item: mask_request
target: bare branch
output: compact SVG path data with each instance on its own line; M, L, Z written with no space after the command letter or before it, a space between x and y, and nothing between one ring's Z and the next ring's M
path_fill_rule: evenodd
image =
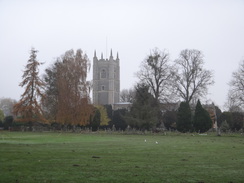
M139 72L137 72L137 76L139 79L141 83L146 83L149 87L150 91L156 100L157 101L159 102L163 100L169 100L169 95L173 92L170 92L170 88L171 84L170 79L172 76L171 67L169 64L169 54L165 51L161 51L157 49L156 49L142 62L141 67Z
M213 77L213 72L208 70L203 69L203 56L201 52L197 50L186 50L188 49L184 50L180 53L179 59L175 60L175 66L176 68L174 74L174 87L177 95L184 100L189 103L193 98L200 97L204 96L207 92L207 86L214 84Z
M230 83L229 82L230 88L228 97L228 101L229 107L233 107L229 105L233 105L238 106L244 108L244 59L239 66L238 70L232 73L232 79Z

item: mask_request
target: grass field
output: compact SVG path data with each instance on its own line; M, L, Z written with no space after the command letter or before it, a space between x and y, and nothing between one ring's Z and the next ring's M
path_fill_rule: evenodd
M82 182L86 183L101 182L108 183L127 182L131 183L162 182L166 182L170 183L179 182L185 183L190 182L198 183L202 182L207 183L215 182L220 183L244 183L244 137L239 134L218 137L214 134L204 136L187 134L147 135L96 134L56 133L4 132L0 132L0 182L12 183L50 182Z

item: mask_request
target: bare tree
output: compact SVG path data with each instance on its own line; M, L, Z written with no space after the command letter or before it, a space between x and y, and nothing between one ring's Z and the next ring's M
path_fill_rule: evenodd
M238 98L239 97L234 94L234 92L233 94L231 90L229 90L227 98L227 101L224 106L225 106L226 110L230 112L243 112L244 110L241 104L239 104L240 102Z
M42 91L44 87L44 82L38 77L39 73L38 66L42 64L43 63L38 62L36 58L37 57L36 53L39 52L33 48L31 50L30 57L26 66L25 69L23 76L22 75L23 80L20 84L21 87L25 87L25 90L21 97L20 101L14 105L14 111L13 109L14 114L18 116L17 121L28 122L45 121L42 108L40 104L40 100L44 98L43 91Z
M232 77L232 79L230 83L229 82L230 88L228 95L228 101L229 107L233 108L233 106L244 107L244 60L243 60L239 67L237 71L233 72Z
M149 86L149 89L152 94L158 103L162 101L168 100L170 93L170 88L171 84L170 80L172 76L171 70L171 66L169 64L169 54L165 51L161 51L157 49L154 49L146 58L141 64L140 71L136 74L140 81L140 83L144 83Z
M186 102L190 103L194 98L196 99L200 97L202 97L206 94L208 90L208 86L214 84L213 76L213 72L209 70L204 69L203 66L204 63L203 58L203 54L198 50L190 50L186 49L180 52L179 58L175 61L175 71L173 72L174 78L174 92L175 90L177 96L181 98Z
M135 95L135 90L131 89L123 89L120 93L120 101L123 102L128 102L132 103L134 99Z
M0 108L4 113L5 116L12 116L13 108L14 104L18 103L17 102L16 100L9 98L0 98Z

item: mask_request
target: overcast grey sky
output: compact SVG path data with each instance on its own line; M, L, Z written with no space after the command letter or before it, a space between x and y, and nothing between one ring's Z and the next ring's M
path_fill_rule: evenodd
M136 80L134 73L138 71L141 61L156 47L162 50L167 50L170 54L171 61L175 60L182 49L197 49L203 51L205 63L205 68L214 71L214 75L215 85L209 88L210 93L205 100L211 100L222 108L226 101L228 89L228 83L231 78L232 72L238 68L238 64L244 59L244 0L139 0L35 0L0 0L0 64L1 68L0 75L0 97L9 97L18 100L23 91L19 86L24 68L29 58L29 52L32 46L39 50L38 56L38 60L46 63L40 67L42 75L45 68L53 63L55 58L61 55L67 50L81 48L88 56L91 62L95 49L99 57L102 52L106 55L106 38L107 40L107 49L109 54L112 47L114 56L118 51L121 62L121 89L129 89L135 84ZM89 76L91 80L91 72Z

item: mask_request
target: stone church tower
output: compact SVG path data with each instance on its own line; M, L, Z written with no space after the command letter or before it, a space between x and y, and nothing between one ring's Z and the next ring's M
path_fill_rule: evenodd
M93 104L101 104L99 105L111 104L111 105L119 102L120 86L120 62L118 54L116 59L114 59L112 53L112 49L110 55L109 59L104 59L102 53L101 58L102 59L98 59L96 55L96 51L94 52L93 63Z

